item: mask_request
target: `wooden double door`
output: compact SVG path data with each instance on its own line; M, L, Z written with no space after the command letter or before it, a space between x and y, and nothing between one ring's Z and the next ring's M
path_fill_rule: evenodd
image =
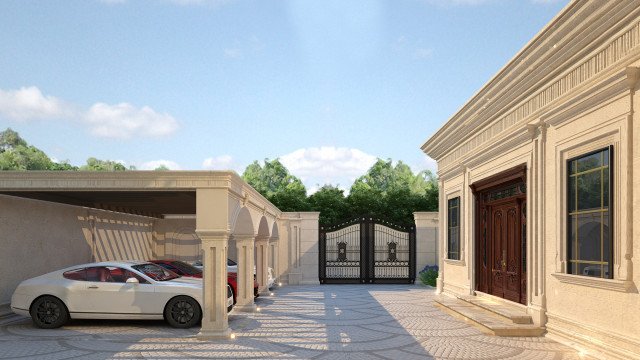
M523 177L517 177L512 180L490 186L476 191L476 222L478 230L476 234L477 263L476 272L476 289L508 300L525 304L527 296L526 291L526 184Z

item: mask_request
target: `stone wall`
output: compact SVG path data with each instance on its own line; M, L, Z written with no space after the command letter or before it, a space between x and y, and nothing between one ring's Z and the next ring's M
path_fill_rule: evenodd
M6 310L12 294L18 284L23 280L73 265L95 261L145 259L153 257L152 235L153 219L137 216L28 199L4 195L0 195L0 244L2 244L2 254L0 264L0 305Z

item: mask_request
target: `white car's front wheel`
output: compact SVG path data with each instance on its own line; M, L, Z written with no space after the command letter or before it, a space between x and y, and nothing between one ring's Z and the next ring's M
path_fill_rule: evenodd
M61 327L69 320L69 314L63 302L58 298L51 296L42 296L34 301L30 310L30 314L35 325L41 328L50 329Z
M178 296L171 299L167 304L165 308L164 315L167 322L172 326L178 328L189 328L197 324L201 319L201 310L197 301L190 297L186 296Z

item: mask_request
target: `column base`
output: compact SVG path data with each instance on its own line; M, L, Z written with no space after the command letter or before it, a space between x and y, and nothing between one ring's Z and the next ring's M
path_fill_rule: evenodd
M227 330L219 330L201 329L200 331L196 336L197 339L202 341L222 339L230 339L231 335L232 332L230 328L225 329Z
M234 310L241 312L245 312L250 313L257 312L257 305L254 303L250 304L242 305L236 305L234 306Z
M443 281L441 277L438 277L436 280L436 294L438 295L442 293L443 291Z

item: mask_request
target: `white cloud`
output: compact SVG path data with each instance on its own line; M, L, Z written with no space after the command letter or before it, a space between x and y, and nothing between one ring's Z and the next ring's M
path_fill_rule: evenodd
M204 160L202 164L202 168L206 170L233 170L238 171L234 162L233 158L229 155L220 155L222 156L211 157Z
M0 88L0 116L4 116L12 120L20 121L39 120L58 119L64 117L73 116L74 112L71 106L52 96L46 96L35 86L23 87L18 90L9 90L5 91Z
M135 136L152 137L166 136L175 132L179 126L177 120L167 113L159 113L147 106L139 108L126 102L114 105L98 102L84 110L80 107L63 101L53 96L45 95L35 86L23 87L18 90L0 90L0 116L14 121L61 120L71 120L88 127L91 134L99 137L128 139Z
M143 163L139 166L140 171L141 170L154 170L159 167L163 165L170 169L171 170L182 170L181 166L177 163L173 161L169 160L164 160L160 159L162 160L155 160Z
M433 172L435 175L437 172L437 162L433 159L428 156L424 156L422 162L416 166L411 168L417 173L424 170L429 170Z
M134 136L140 136L157 137L169 135L176 131L178 127L177 121L170 115L166 113L158 113L151 108L146 106L139 108L127 103L122 103L115 105L110 105L102 103L96 103L89 109L83 117L87 124L89 124L91 133L100 137L128 139Z
M342 147L327 147L316 147L299 149L291 153L284 155L279 158L283 165L294 175L301 179L310 193L317 191L318 185L330 184L337 185L341 188L346 189L351 186L354 180L365 173L376 161L378 157L366 153L358 149Z

